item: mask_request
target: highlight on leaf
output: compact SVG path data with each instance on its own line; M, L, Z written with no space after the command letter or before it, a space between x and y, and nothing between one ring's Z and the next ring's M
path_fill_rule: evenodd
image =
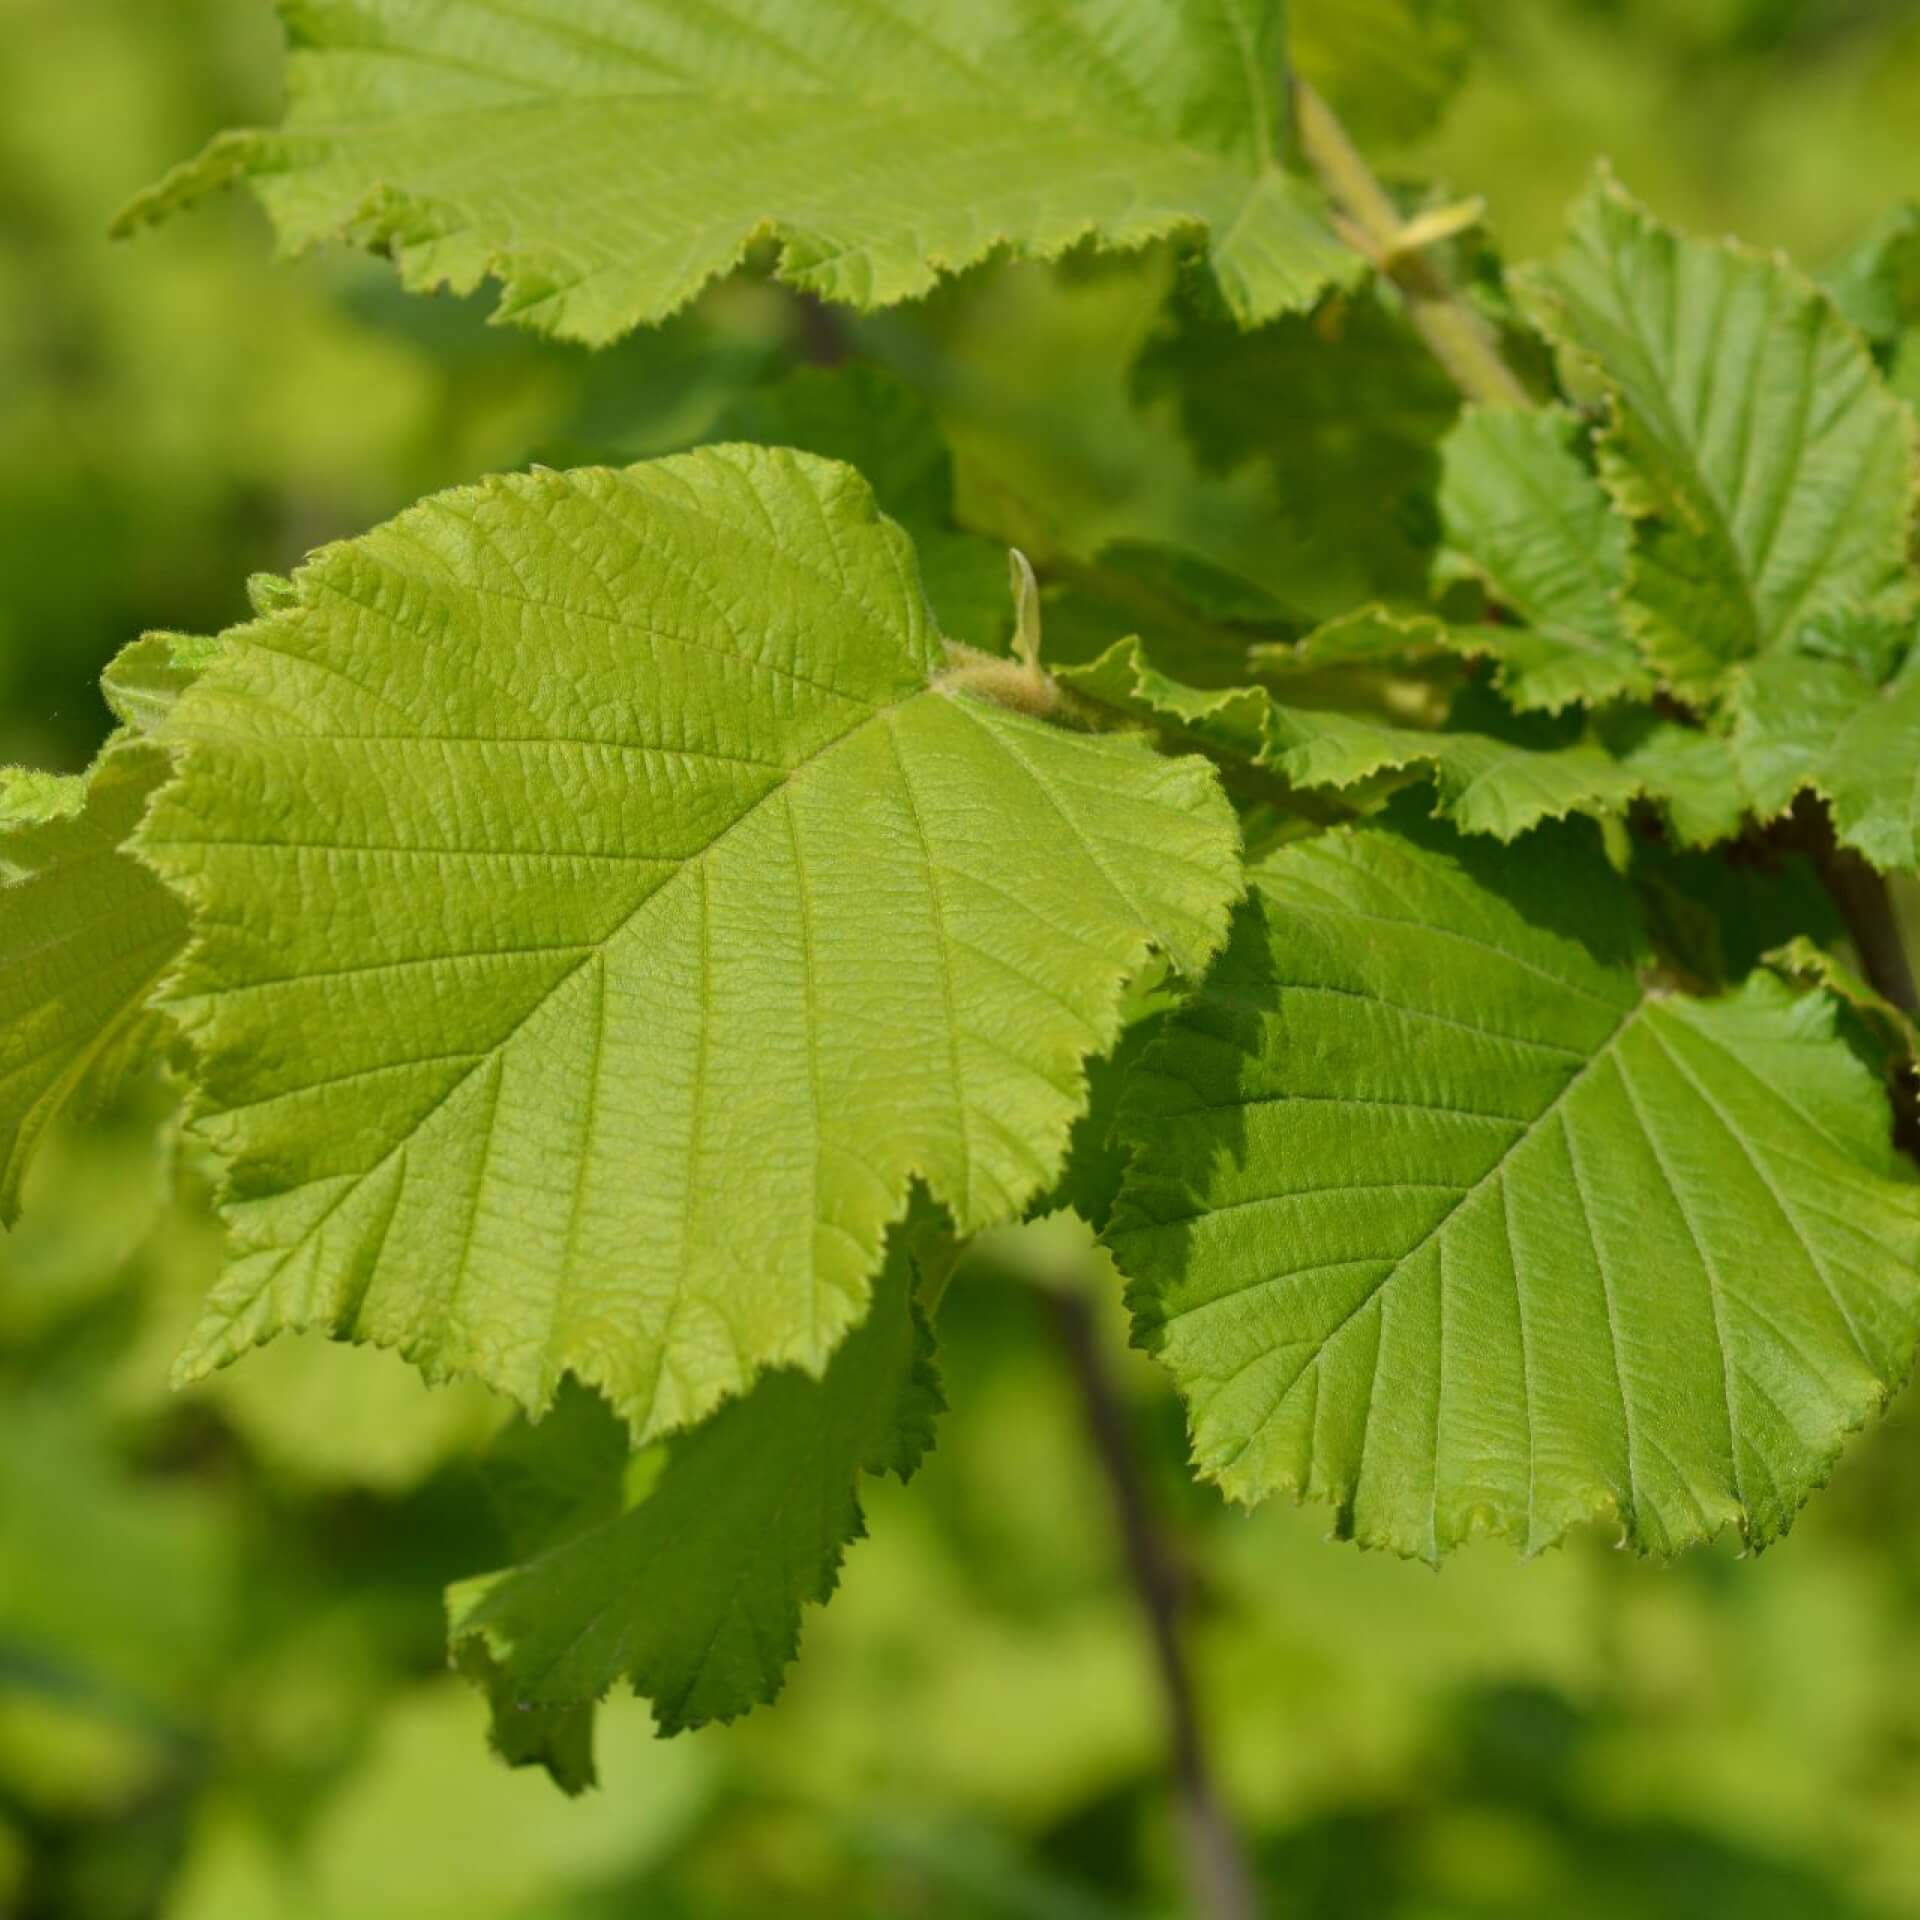
M904 537L851 470L804 456L736 446L619 470L543 471L441 496L309 562L271 614L232 633L169 724L177 771L139 830L137 851L192 907L196 936L165 1003L195 1047L202 1133L225 1162L229 1259L182 1366L189 1379L285 1328L314 1326L401 1350L436 1378L468 1372L538 1411L568 1372L602 1391L642 1441L697 1420L774 1365L818 1371L865 1312L887 1229L922 1179L964 1235L1014 1216L1053 1184L1085 1092L1084 1062L1118 1037L1122 989L1151 950L1203 971L1241 886L1235 823L1210 768L1129 738L1080 735L933 684L945 660Z
M1318 189L1283 165L1288 113L1282 0L1152 10L1079 0L921 0L880 12L855 0L717 0L692 14L675 0L534 0L509 11L464 0L425 11L402 0L294 12L288 119L280 130L225 135L135 202L121 218L129 231L237 179L252 184L290 248L338 238L388 251L411 289L502 282L501 317L593 345L668 316L767 237L777 242L776 272L793 287L863 308L895 305L999 251L1049 259L1088 239L1115 249L1176 237L1198 241L1226 301L1247 325L1310 306L1327 285L1358 279L1364 264L1334 236Z
M170 1029L149 1004L187 939L187 917L178 901L123 848L168 767L158 736L175 702L213 653L214 642L157 633L131 645L110 665L102 685L121 726L84 777L59 778L13 769L0 770L0 1226L15 1224L26 1167L45 1128L63 1111L97 1104L167 1049Z

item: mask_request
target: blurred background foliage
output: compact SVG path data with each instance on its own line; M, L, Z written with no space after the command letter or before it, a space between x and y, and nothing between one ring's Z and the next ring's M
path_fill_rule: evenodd
M0 1913L32 1920L568 1920L647 1916L1150 1916L1180 1911L1157 1700L1108 1505L1030 1273L1052 1257L1029 1230L976 1253L950 1289L941 1327L950 1416L920 1481L872 1493L870 1529L776 1710L663 1744L631 1703L606 1715L602 1791L575 1803L486 1755L482 1706L446 1674L440 1588L506 1558L483 1457L506 1412L475 1389L429 1391L388 1355L286 1341L186 1395L167 1392L167 1363L218 1255L202 1168L148 1095L42 1157L23 1226L0 1246ZM219 127L272 114L278 33L257 0L9 0L0 82L0 759L77 769L105 732L97 672L142 627L210 630L244 615L246 582L439 486L526 461L635 456L738 430L856 457L929 553L929 585L950 627L988 643L1004 620L998 543L1019 539L1050 578L1049 646L1067 653L1138 627L1193 656L1421 585L1431 550L1431 451L1454 406L1387 312L1362 305L1234 341L1167 257L974 274L921 308L849 327L744 278L661 331L594 359L484 324L484 303L402 299L379 264L338 257L272 264L263 220L234 201L124 248L103 237L119 201ZM1111 1284L1100 1311L1158 1494L1187 1541L1202 1699L1231 1803L1260 1861L1274 1914L1321 1920L1505 1920L1509 1916L1896 1916L1920 1911L1920 1419L1901 1413L1862 1441L1791 1539L1757 1563L1717 1551L1659 1570L1587 1541L1526 1566L1498 1547L1468 1553L1441 1574L1324 1544L1317 1513L1230 1514L1185 1476L1178 1409L1125 1336ZM1908 0L1489 0L1471 67L1464 0L1428 0L1431 63L1363 129L1395 170L1487 195L1494 238L1516 256L1542 250L1595 155L1679 222L1829 259L1920 181L1920 8ZM1302 54L1334 90L1363 1L1301 0ZM1213 409L1190 373L1227 354L1246 409ZM803 363L864 360L850 413ZM1246 418L1289 420L1282 446L1241 444Z

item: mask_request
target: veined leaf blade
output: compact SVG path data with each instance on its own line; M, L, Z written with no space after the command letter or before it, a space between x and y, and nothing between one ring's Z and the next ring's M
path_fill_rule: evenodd
M508 12L464 0L425 11L402 0L363 0L351 8L305 7L296 12L288 122L279 132L227 136L133 205L122 222L136 226L237 177L254 182L289 246L343 237L391 251L408 286L471 289L491 275L503 281L502 315L543 331L596 344L670 315L765 236L779 241L781 276L826 298L870 308L913 298L999 249L1047 259L1088 238L1122 249L1177 235L1202 237L1226 297L1247 323L1308 306L1330 282L1357 280L1364 263L1334 235L1318 190L1279 166L1285 107L1281 6L1274 0L1143 11L1120 0L995 0L876 9L853 0L718 1L693 11L667 0L532 0Z
M1190 972L1205 967L1239 888L1236 826L1205 763L1162 759L1137 740L1081 736L933 684L945 661L904 539L849 468L768 449L730 447L616 471L541 472L439 497L303 568L286 605L236 633L173 717L180 775L157 801L139 849L195 907L197 935L169 1003L196 1046L204 1133L226 1160L230 1258L183 1368L201 1373L285 1327L316 1326L400 1349L434 1375L470 1372L537 1411L568 1372L601 1389L643 1439L699 1419L770 1365L818 1370L865 1309L888 1229L921 1179L966 1233L1013 1215L1056 1180L1091 1056L1117 1038L1123 985L1154 946Z
M1535 1551L1584 1520L1608 1521L1639 1548L1666 1553L1732 1525L1758 1545L1779 1535L1855 1429L1905 1376L1920 1327L1920 1189L1896 1177L1884 1093L1835 1032L1833 1002L1760 974L1720 1000L1691 1000L1661 986L1633 941L1623 886L1597 857L1563 845L1495 870L1470 841L1428 846L1375 827L1328 834L1265 860L1227 955L1144 1069L1123 1123L1137 1150L1108 1238L1132 1285L1138 1325L1188 1395L1198 1466L1239 1500L1285 1491L1331 1500L1343 1533L1430 1560L1483 1529Z

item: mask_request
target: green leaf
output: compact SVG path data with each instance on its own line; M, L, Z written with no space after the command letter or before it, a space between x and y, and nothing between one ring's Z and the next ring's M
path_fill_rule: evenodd
M165 753L131 733L109 744L87 777L64 780L0 770L0 1222L15 1224L25 1170L47 1125L68 1106L96 1104L165 1046L168 1028L146 1003L184 944L187 920L179 902L121 848L168 769Z
M1836 837L1884 871L1920 871L1920 791L1915 788L1915 768L1920 765L1920 655L1884 688L1846 662L1792 654L1755 661L1736 674L1727 702L1728 742L1747 806L1759 819L1771 819L1787 812L1800 791L1811 790L1828 800Z
M618 1477L626 1468L625 1435L609 1415L557 1435L558 1476L579 1478L582 1461L599 1461L581 1505L590 1517L537 1559L451 1588L448 1603L456 1660L495 1700L496 1740L510 1756L541 1760L571 1792L591 1783L581 1717L623 1678L651 1701L662 1734L735 1717L774 1697L798 1648L803 1609L831 1597L846 1547L864 1534L857 1489L862 1473L911 1475L932 1443L933 1420L943 1406L932 1365L930 1332L912 1307L912 1264L897 1251L876 1287L873 1307L818 1378L775 1371L700 1427L671 1441L656 1476L624 1511ZM529 1752L524 1722L529 1715L565 1737Z
M1857 1013L1882 1048L1888 1068L1920 1077L1920 1029L1909 1015L1886 999L1849 967L1806 936L1798 934L1766 955L1766 963L1788 980L1820 986Z
M1778 967L1780 951L1806 935L1830 945L1845 939L1845 925L1813 862L1803 854L1756 848L1751 858L1731 859L1645 838L1636 841L1629 875L1659 963L1706 992L1734 987L1761 965ZM1838 987L1836 980L1809 970L1798 976L1802 983Z
M32 768L9 766L0 768L0 840L0 875L9 880L21 878L48 863L47 846L59 843L44 829L75 820L85 808L87 783L83 777L54 774Z
M1130 998L1128 1023L1111 1055L1089 1065L1089 1104L1073 1129L1063 1178L1035 1214L1070 1210L1097 1232L1105 1228L1124 1178L1132 1148L1115 1130L1122 1100L1133 1070L1157 1038L1179 996L1150 973L1137 982Z
M1560 409L1471 409L1446 441L1440 503L1447 541L1492 596L1525 624L1491 632L1498 685L1517 708L1556 711L1576 702L1593 705L1621 697L1645 699L1652 685L1619 605L1627 574L1628 528L1579 456L1580 422Z
M1482 1528L1536 1551L1584 1520L1607 1521L1635 1546L1667 1553L1733 1524L1755 1545L1778 1536L1854 1430L1906 1374L1920 1327L1920 1189L1896 1176L1885 1096L1835 1031L1835 1004L1762 974L1717 1000L1684 998L1648 967L1623 880L1571 840L1538 840L1525 857L1366 827L1326 835L1273 856L1258 869L1228 952L1137 1079L1126 1123L1139 1150L1107 1238L1132 1283L1139 1333L1171 1367L1189 1402L1198 1467L1243 1502L1283 1490L1332 1501L1342 1533L1431 1560Z
M955 454L957 510L962 522L1028 553L1043 576L1054 582L1125 555L1123 592L1138 584L1177 591L1201 572L1235 577L1260 600L1297 620L1344 611L1354 595L1297 610L1294 591L1322 560L1296 532L1278 527L1277 477L1270 467L1249 467L1230 476L1203 471L1170 398L1143 405L1137 379L1140 356L1159 329L1182 274L1173 249L1159 247L1141 255L1020 266L968 277L914 317L927 327L863 329L876 346L890 346L911 377L934 382L940 424ZM1057 655L1061 621L1050 618L1049 647ZM1185 611L1207 613L1213 596L1201 585L1202 600ZM1120 633L1140 631L1150 616L1141 612ZM925 357L929 333L939 359ZM1109 630L1095 652L1121 634Z
M1908 202L1884 214L1854 250L1823 277L1822 285L1845 318L1869 339L1898 392L1912 404L1920 401L1920 203Z
M166 1047L170 1028L146 1003L184 946L188 924L179 902L123 847L169 767L156 737L178 698L212 656L219 642L192 636L152 633L126 647L102 676L107 702L122 724L84 777L55 776L20 768L0 768L0 1226L17 1222L24 1174L45 1128L63 1109L97 1105Z
M1913 420L1882 382L1860 338L1821 293L1776 257L1679 238L1659 225L1602 173L1576 211L1569 243L1552 267L1524 276L1541 323L1571 352L1577 371L1598 373L1612 416L1601 444L1602 479L1636 525L1625 614L1651 665L1682 695L1710 694L1732 662L1792 646L1806 626L1836 612L1898 619L1914 604L1907 554L1916 476Z
M1319 191L1277 164L1287 119L1280 0L1142 10L1125 0L979 0L957 7L926 0L878 12L863 0L715 0L697 10L625 0L525 0L510 10L466 0L425 10L407 0L305 0L291 12L290 112L280 131L227 135L128 209L122 225L137 225L236 177L252 181L289 246L342 237L390 251L407 285L470 290L491 274L504 282L503 317L595 344L671 314L767 235L779 242L779 276L822 297L871 308L901 302L1001 249L1049 258L1086 239L1124 249L1172 235L1206 237L1209 263L1231 307L1248 323L1309 305L1329 282L1357 279L1363 263L1333 235Z
M1064 669L1057 676L1066 686L1122 711L1165 723L1204 746L1279 773L1296 789L1340 791L1359 787L1386 773L1408 772L1433 779L1437 813L1463 830L1511 841L1540 823L1578 813L1602 818L1623 813L1644 788L1644 779L1601 747L1588 742L1528 744L1473 731L1441 731L1391 725L1364 714L1286 704L1253 687L1205 692L1185 686L1154 669L1137 641L1123 641L1088 666Z
M1610 718L1601 730L1610 748L1639 781L1646 797L1659 803L1681 845L1691 848L1707 847L1740 835L1750 816L1750 805L1730 746L1721 732L1684 724L1638 708Z
M1326 98L1356 137L1366 142L1406 143L1432 130L1465 77L1474 45L1473 29L1464 0L1291 0L1291 44L1296 67Z
M945 665L905 540L852 471L797 454L731 447L617 470L541 471L439 496L303 567L287 605L235 633L174 714L178 777L157 799L139 850L196 908L196 937L168 1002L197 1049L204 1135L226 1161L230 1260L181 1368L193 1378L285 1328L313 1326L401 1350L434 1377L467 1371L538 1411L568 1371L600 1388L643 1440L700 1418L770 1365L819 1369L865 1308L888 1228L921 1178L965 1234L1013 1216L1053 1184L1085 1092L1083 1063L1118 1037L1122 988L1155 946L1190 973L1211 958L1240 885L1235 822L1206 765L1068 731L936 683Z
M796 449L853 466L868 481L882 510L912 535L927 596L944 634L988 647L1004 637L1009 617L1006 552L997 543L958 529L954 516L952 460L927 401L900 378L876 368L858 365L840 369L803 368L740 399L723 413L710 437L717 441L743 440Z
M1318 616L1339 612L1368 597L1422 598L1438 533L1431 499L1440 474L1438 448L1459 413L1458 394L1410 323L1381 293L1365 293L1253 331L1240 331L1221 316L1184 313L1152 341L1137 366L1136 387L1146 401L1170 397L1199 457L1216 472L1249 468L1269 474L1282 527L1269 537L1289 552L1282 590Z
M221 644L218 638L154 631L123 648L102 674L101 689L108 706L121 725L137 733L152 734L164 726L179 698L218 653ZM268 576L255 576L256 583Z

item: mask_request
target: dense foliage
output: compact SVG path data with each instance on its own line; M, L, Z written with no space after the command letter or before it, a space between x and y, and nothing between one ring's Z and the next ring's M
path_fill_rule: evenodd
M1641 1552L1776 1541L1909 1371L1920 1326L1914 998L1892 886L1920 870L1919 215L1898 207L1819 281L1775 255L1674 231L1599 168L1545 259L1507 270L1473 201L1380 177L1363 153L1428 134L1469 64L1472 19L1449 1L865 7L528 0L516 7L291 4L285 124L222 137L127 208L128 232L245 179L292 247L345 238L389 255L407 289L501 287L497 318L607 351L606 392L546 416L550 463L443 491L248 587L252 616L213 637L148 633L102 677L117 727L84 774L0 773L0 1212L24 1248L21 1363L95 1311L89 1260L67 1253L37 1333L31 1236L75 1156L162 1150L151 1285L115 1305L114 1392L148 1409L164 1344L268 1469L417 1496L447 1459L479 1456L491 1517L449 1512L437 1566L453 1663L486 1699L496 1749L573 1790L638 1767L667 1837L697 1768L593 1722L610 1692L637 1690L670 1734L772 1699L851 1544L953 1426L941 1371L1042 1331L994 1282L1055 1299L1097 1436L1115 1437L1091 1336L1123 1283L1134 1335L1180 1390L1195 1474L1245 1506L1280 1492L1327 1502L1337 1533L1432 1562L1488 1533L1533 1554L1585 1524ZM1196 1903L1246 1910L1193 1724L1176 1582L1158 1579L1137 1484L1106 1448L1161 1645ZM58 1397L25 1396L23 1448L127 1507L129 1567L176 1552ZM278 1911L256 1835L214 1850L189 1911ZM645 1870L648 1836L618 1822L551 1829L580 1889ZM439 1691L399 1715L387 1768L430 1772L459 1710ZM367 1911L344 1857L287 1912ZM362 1826L405 1797L376 1766L359 1792ZM952 1651L983 1685L1003 1652L986 1633ZM509 339L501 365L572 364ZM73 1559L27 1532L18 1566ZM74 1494L26 1488L54 1529Z

